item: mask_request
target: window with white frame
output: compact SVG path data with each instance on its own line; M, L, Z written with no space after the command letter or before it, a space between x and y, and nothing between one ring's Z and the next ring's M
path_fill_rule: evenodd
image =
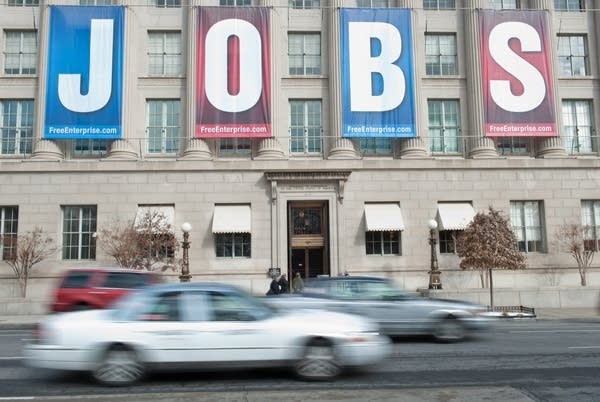
M174 8L181 7L181 0L150 0L150 5L160 8Z
M293 9L313 9L320 8L320 0L290 0L290 3Z
M147 136L147 152L150 154L174 154L179 152L180 142L180 100L147 100L147 124L146 128Z
M600 200L581 200L581 223L583 228L584 242L584 246L586 250L591 250L598 251L600 244Z
M115 0L79 0L79 4L82 6L109 6L115 4L117 4Z
M5 155L31 154L33 146L33 121L34 105L33 100L0 100L0 154Z
M388 156L393 154L393 138L361 138L359 142L359 146L361 155L374 156Z
M423 8L426 10L448 10L455 9L455 0L424 0L423 3Z
M554 0L554 9L558 11L583 11L585 7L584 6L584 0Z
M457 75L457 55L456 36L452 34L425 34L426 66L426 76L440 76Z
M512 227L517 239L517 245L520 251L525 252L545 252L544 230L543 219L543 207L541 201L510 201L510 218Z
M252 5L252 1L250 0L220 0L219 5L222 6L250 6Z
M231 157L246 157L250 155L252 150L252 140L249 138L220 138L219 141L219 146L218 150L220 155Z
M321 72L321 38L320 33L289 33L288 39L289 75L319 75Z
M460 150L460 125L459 104L459 100L428 100L428 134L430 142L430 151L433 153L458 153Z
M495 10L514 10L519 8L519 0L488 0L490 8L494 9Z
M176 240L173 226L175 213L175 209L174 205L150 204L146 205L138 205L138 208L135 219L134 224L146 254L149 260L157 262L160 261L171 260L175 254Z
M501 155L530 155L532 151L533 146L531 138L525 137L498 137L494 139L497 151Z
M585 35L558 35L558 47L559 71L561 76L587 76L589 71L588 60L589 54L587 44L587 39Z
M562 105L563 131L563 138L566 151L571 154L590 153L594 150L592 135L594 130L592 123L592 110L591 101L587 100L563 100Z
M458 237L464 231L460 230L441 230L438 232L439 238L439 249L441 254L454 254L456 251L456 241Z
M182 74L182 43L181 32L177 31L154 31L148 33L148 45L147 49L148 63L148 72L150 75L169 76L176 76Z
M390 4L390 0L357 0L357 7L360 8L389 8Z
M365 235L366 255L401 255L401 231L366 231Z
M104 156L108 153L110 141L109 140L87 139L77 139L72 142L72 156L75 158L96 158Z
M39 0L8 0L8 6L18 6L16 7L23 6L38 6L39 4Z
M322 151L322 123L321 100L290 100L290 148L292 154L320 154Z
M11 258L15 255L17 247L18 223L18 206L0 206L0 260L6 260Z
M215 233L216 257L244 257L248 258L251 257L251 233Z
M96 237L97 207L94 205L86 206L62 206L62 260L93 260L96 256Z
M4 73L8 75L29 75L36 74L37 54L37 39L35 31L10 31L8 30L4 32L5 41L4 56Z

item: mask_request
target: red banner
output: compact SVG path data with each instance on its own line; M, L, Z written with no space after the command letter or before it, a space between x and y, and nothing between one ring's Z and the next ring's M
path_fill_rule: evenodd
M557 135L553 83L551 69L550 33L544 11L526 11L510 12L480 11L480 22L482 61L483 89L485 116L485 127L486 135L492 137L515 136L532 136L549 137Z
M271 137L270 95L269 12L267 8L225 7L200 7L198 11L197 52L196 137L201 138L238 137L257 137L262 138Z

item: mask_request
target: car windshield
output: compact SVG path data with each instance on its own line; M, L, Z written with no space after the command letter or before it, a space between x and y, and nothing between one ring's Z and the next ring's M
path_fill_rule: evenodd
M329 289L330 296L334 298L343 299L374 300L388 300L393 299L406 298L407 294L396 288L390 283L386 281L360 280L350 280L346 281L342 280L331 281Z

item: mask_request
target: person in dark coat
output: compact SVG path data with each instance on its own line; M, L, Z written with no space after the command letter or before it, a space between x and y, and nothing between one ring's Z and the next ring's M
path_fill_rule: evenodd
M265 295L270 296L279 295L280 291L280 286L279 282L280 276L276 276L275 278L274 276L270 284L269 289Z
M286 277L286 275L282 275L279 281L280 293L288 293L289 289L289 283Z

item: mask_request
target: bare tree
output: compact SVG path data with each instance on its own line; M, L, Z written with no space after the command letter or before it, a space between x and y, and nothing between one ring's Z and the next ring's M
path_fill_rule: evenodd
M490 304L493 309L493 290L492 269L523 269L527 266L525 256L518 250L516 237L510 226L508 220L503 217L500 212L490 207L487 213L477 213L472 221L457 239L457 255L461 258L460 265L461 269L479 269L488 273L490 289Z
M587 286L586 274L588 269L592 263L597 247L596 240L586 240L586 232L590 229L579 224L568 223L559 226L555 233L554 239L557 245L559 250L566 250L577 262L580 278L581 286Z
M10 250L8 254L5 258L6 263L11 267L19 285L21 296L26 298L27 290L27 284L34 266L50 256L57 250L53 240L44 232L42 228L36 227L34 230L15 237L11 236L4 236L3 242L11 244Z
M163 213L155 210L148 210L137 222L129 221L125 222L115 221L107 228L103 229L99 232L99 244L106 254L114 258L120 267L132 269L143 269L151 271L164 271L168 269L175 269L179 266L175 258L179 245L172 227Z

